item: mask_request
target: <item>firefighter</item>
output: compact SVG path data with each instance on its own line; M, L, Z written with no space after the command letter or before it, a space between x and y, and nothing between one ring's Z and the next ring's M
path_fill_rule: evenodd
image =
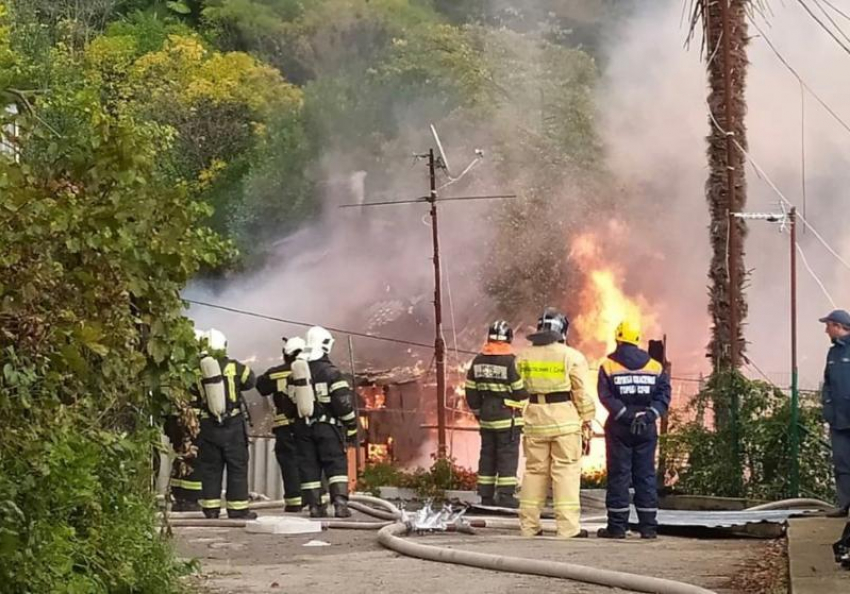
M196 467L198 462L188 454L181 459L175 459L172 465L170 478L171 490L174 501L170 511L177 512L202 511L199 502L202 490L202 483ZM163 429L173 448L176 453L180 452L186 439L189 443L189 451L197 451L197 439L187 435L185 429L180 422L180 417L177 412L166 415ZM184 468L189 471L181 476L181 472Z
M288 395L288 379L291 374L291 364L305 348L306 344L301 337L284 339L283 364L271 368L257 378L257 389L262 396L272 395L275 408L275 413L272 430L275 436L275 455L279 465L284 486L284 512L300 512L303 508L301 492L301 483L299 475L296 442L293 426L297 416L297 407Z
M480 354L475 357L468 372L465 387L468 405L479 422L481 442L478 475L478 492L482 504L514 508L518 507L515 497L520 436L523 424L522 412L528 397L516 365L516 357L512 350L513 331L506 321L500 319L489 326L487 341Z
M226 506L228 518L255 519L257 515L248 509L248 470L249 456L246 420L246 409L242 392L255 387L255 377L250 368L226 355L227 342L223 334L216 330L210 330L205 340L206 350L201 359L201 377L197 386L200 429L198 440L197 470L201 478L202 490L201 508L206 518L216 518L220 515L222 475L227 468Z
M537 332L528 337L532 344L520 353L518 367L529 395L529 402L524 411L524 449L526 464L520 496L520 525L523 536L534 536L542 534L540 516L551 478L557 534L560 538L587 537L587 531L580 528L580 488L583 427L589 426L595 414L595 404L584 388L587 365L585 358L580 352L566 345L569 323L565 316L553 308L547 308L538 320Z
M321 480L324 473L336 517L350 517L351 513L348 507L348 463L345 444L357 442L357 422L352 388L329 358L334 342L332 335L323 327L315 326L309 329L306 336L306 349L292 365L292 380L293 388L289 395L295 400L299 416L295 428L303 501L310 507L310 517L327 517L328 511L321 497L322 484ZM299 361L307 361L309 366L309 380L299 376Z
M600 401L609 413L605 425L607 476L606 506L608 519L607 526L598 530L598 536L604 538L625 538L629 519L629 485L634 487L634 501L638 518L638 531L643 539L654 539L657 535L657 488L655 468L655 457L658 438L656 421L668 411L671 390L669 380L661 364L639 347L640 331L637 323L627 320L619 324L615 333L617 347L601 365L598 374L598 393Z

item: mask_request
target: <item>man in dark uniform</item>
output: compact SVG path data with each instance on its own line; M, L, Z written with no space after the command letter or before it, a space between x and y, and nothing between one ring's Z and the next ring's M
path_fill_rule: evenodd
M833 343L828 353L822 392L823 418L829 424L838 504L837 509L829 514L830 517L846 517L850 508L850 313L844 310L835 310L819 321L826 324L825 331Z
M198 444L197 470L202 482L202 498L199 503L206 518L219 518L221 504L221 487L224 470L227 469L226 505L229 518L254 519L257 515L248 509L248 475L249 453L244 400L241 393L254 387L256 379L250 368L226 355L226 340L223 334L211 329L207 334L207 354L218 362L221 376L201 379L197 388L200 425ZM216 414L210 408L206 383L223 381L225 406L221 414Z
M520 439L523 422L522 412L528 398L524 383L517 369L516 357L511 348L514 332L505 320L498 320L489 326L487 341L480 354L474 358L467 374L465 389L468 405L479 422L481 442L478 472L478 492L482 504L515 508L519 505L515 497Z
M305 417L299 408L299 418L295 426L303 500L310 508L310 517L325 517L329 514L321 499L322 479L323 473L327 482L336 517L350 517L351 513L348 507L348 463L345 443L357 443L357 421L352 388L329 358L334 341L330 333L322 327L314 326L308 330L306 340L307 348L298 358L308 361L314 400L311 413ZM297 392L299 379L293 374L293 389L291 393L299 407Z
M284 363L269 369L257 378L257 389L262 396L272 395L275 408L275 415L273 423L273 432L275 436L275 454L280 468L284 486L284 512L300 512L303 508L295 433L293 427L298 415L296 406L288 394L288 379L291 374L291 364L305 348L306 344L300 337L286 339L283 351Z
M651 358L647 352L639 348L640 330L636 323L624 321L617 327L615 337L617 346L600 367L598 377L598 394L600 401L609 413L605 426L607 477L606 505L608 514L608 527L598 530L598 536L604 538L625 538L630 514L629 499L629 485L635 489L634 501L639 521L638 528L642 538L652 539L657 537L657 502L658 498L655 467L655 456L658 439L656 421L668 411L671 393L669 379L663 369L661 363Z

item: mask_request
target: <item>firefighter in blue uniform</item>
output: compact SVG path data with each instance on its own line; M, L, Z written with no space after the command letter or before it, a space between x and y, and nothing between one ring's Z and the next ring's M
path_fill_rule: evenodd
M635 489L634 501L638 517L638 530L642 538L651 539L657 536L657 490L655 466L655 457L658 438L656 421L667 412L670 400L670 382L661 364L639 347L640 330L636 322L624 321L616 328L617 347L600 366L598 378L598 393L600 401L609 413L605 426L608 488L606 495L607 527L598 530L598 536L604 538L625 538L629 519L629 484Z

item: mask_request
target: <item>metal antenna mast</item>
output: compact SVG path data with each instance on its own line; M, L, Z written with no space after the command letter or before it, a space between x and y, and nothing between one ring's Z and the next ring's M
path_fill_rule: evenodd
M341 205L340 208L346 208L425 203L430 205L433 251L435 333L434 352L436 367L437 399L437 423L438 443L437 454L438 458L447 458L446 423L446 349L442 325L442 287L437 202L505 199L516 198L515 194L448 197L442 199L438 197L438 190L458 181L476 165L483 157L482 151L476 151L476 159L456 178L451 175L445 154L436 131L432 125L431 129L440 155L436 156L433 147L427 153L415 154L415 158L428 158L429 194L412 200L391 201ZM450 181L439 188L437 186L437 168L444 169Z

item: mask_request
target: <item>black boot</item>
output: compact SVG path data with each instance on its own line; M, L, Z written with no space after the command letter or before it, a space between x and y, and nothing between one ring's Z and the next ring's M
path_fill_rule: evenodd
M337 496L339 497L334 498L334 516L338 518L347 518L352 516L351 512L348 507L348 503L346 498Z
M176 499L170 510L173 512L194 512L201 511L200 504L196 501L181 499Z
M204 508L203 511L205 518L210 519L218 519L220 515L220 510L218 509Z
M517 499L513 495L507 494L500 494L495 501L495 506L504 508L513 509L518 509L519 503Z
M255 511L247 510L228 510L227 514L229 519L235 519L254 520L258 517Z
M303 505L286 505L284 508L284 512L287 513L301 513L303 509Z
M654 530L642 530L641 529L640 534L641 539L657 539L657 532Z
M606 527L607 528L600 528L597 532L597 537L607 539L626 539L626 533L624 532L612 530Z
M309 516L312 518L324 518L329 517L328 511L326 505L311 505L310 507Z
M481 497L481 505L483 506L487 506L492 507L496 505L495 503L495 499L492 497Z

